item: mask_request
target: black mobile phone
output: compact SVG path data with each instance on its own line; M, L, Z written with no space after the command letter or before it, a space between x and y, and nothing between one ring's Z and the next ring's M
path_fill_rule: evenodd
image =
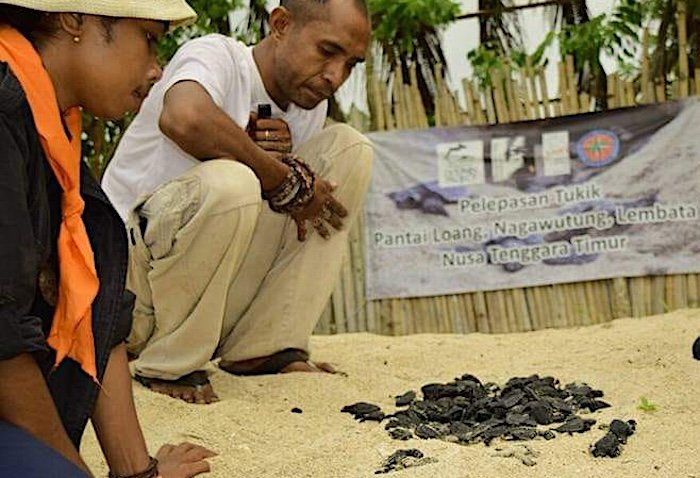
M265 104L258 104L257 111L257 118L259 119L270 118L272 113L271 109L271 105L269 104L263 103Z

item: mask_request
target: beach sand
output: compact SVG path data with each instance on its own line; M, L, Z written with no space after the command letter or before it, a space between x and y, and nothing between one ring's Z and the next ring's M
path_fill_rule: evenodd
M303 374L242 378L218 372L211 379L222 401L212 405L192 405L160 395L134 383L136 401L141 423L152 453L164 442L190 441L207 446L220 454L211 461L213 478L308 477L372 477L384 458L400 448L418 448L435 462L381 476L412 477L525 477L626 478L669 477L700 478L700 361L692 360L691 345L700 332L700 310L684 310L644 319L623 319L595 326L502 335L420 335L393 337L358 334L312 337L312 357L333 363L348 375ZM359 401L373 402L388 412L395 410L393 397L431 382L447 382L467 372L486 382L503 383L512 376L551 375L565 383L581 381L601 390L612 407L584 416L598 420L590 432L573 436L559 435L549 442L542 439L526 442L538 454L535 466L526 466L517 459L494 456L497 448L518 449L521 442L494 441L489 448L481 444L464 446L437 440L395 441L389 437L382 424L355 422L350 415L339 413L342 406ZM605 434L597 425L609 423L614 418L637 420L637 430L616 459L591 457L588 446ZM106 476L106 468L92 431L87 430L81 452L97 476ZM641 396L657 407L655 412L639 410ZM295 406L304 411L300 414L290 412Z

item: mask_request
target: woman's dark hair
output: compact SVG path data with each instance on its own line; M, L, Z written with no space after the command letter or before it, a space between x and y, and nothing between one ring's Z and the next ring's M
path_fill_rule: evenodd
M0 5L0 24L8 25L16 29L32 43L36 47L38 43L54 36L59 29L55 16L47 13L16 6L3 4L5 5Z
M56 14L48 13L11 5L2 4L0 7L0 25L4 24L13 27L29 40L36 48L39 43L55 36L60 29ZM107 42L111 42L112 38L112 26L120 19L111 17L100 16L104 37Z

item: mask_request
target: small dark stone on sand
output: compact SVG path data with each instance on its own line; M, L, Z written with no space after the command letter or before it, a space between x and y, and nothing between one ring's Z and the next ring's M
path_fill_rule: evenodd
M538 432L538 435L542 437L546 440L550 440L556 438L556 435L550 430L544 430L546 431L542 431Z
M396 401L395 403L397 407L401 407L410 405L416 398L416 392L411 390L399 396L395 397Z
M692 351L694 359L699 360L700 360L700 337L698 337L695 341L692 348Z
M291 411L292 413L299 414L303 413L303 410L297 407L295 407L291 409Z

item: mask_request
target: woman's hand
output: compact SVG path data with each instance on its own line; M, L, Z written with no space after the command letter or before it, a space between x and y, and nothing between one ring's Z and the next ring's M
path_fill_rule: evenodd
M210 471L210 466L206 459L216 456L214 452L201 446L186 442L176 445L167 444L162 446L156 455L158 462L158 469L159 473L162 478L190 478Z

